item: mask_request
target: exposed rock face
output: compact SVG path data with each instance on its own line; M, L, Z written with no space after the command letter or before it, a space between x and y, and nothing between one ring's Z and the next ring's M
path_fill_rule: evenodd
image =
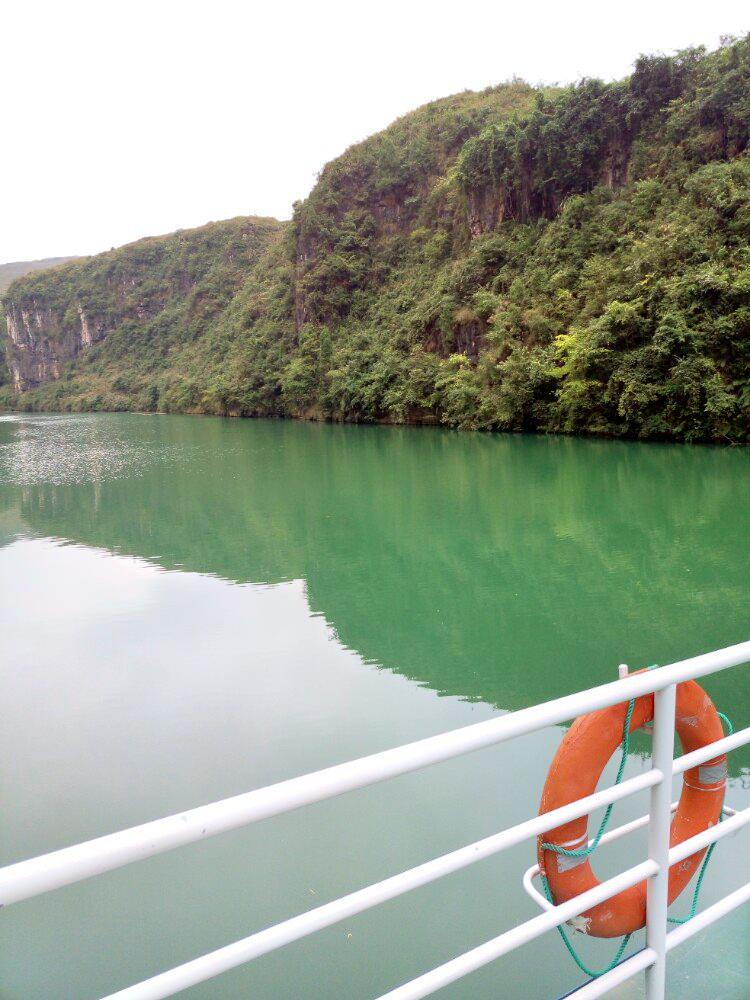
M10 285L4 299L8 335L6 357L15 392L24 392L61 377L66 364L118 331L126 343L129 337L194 337L202 332L210 318L223 308L246 277L251 265L282 231L276 220L243 217L143 240L109 252L21 276Z
M301 281L310 261L315 259L315 248L307 244L312 243L301 238L297 242L295 261L294 302L295 325L298 335L304 325L310 318L306 303L306 299L301 286Z
M89 319L84 312L80 304L76 307L81 326L81 346L87 347L106 336L107 332L106 326L102 318Z
M498 227L504 219L504 195L489 186L477 189L473 189L467 192L467 217L468 227L472 238L477 237Z
M32 300L30 306L22 307L11 300L7 303L5 315L9 340L8 363L15 390L19 392L34 388L45 382L59 378L62 365L73 358L83 349L104 338L109 331L101 317L93 318L87 316L79 303L77 307L78 324L71 329L64 324L63 319L50 307Z
M461 316L456 318L455 332L455 351L464 354L472 361L477 361L484 339L484 325L478 317L469 318Z
M559 211L566 195L564 191L549 190L542 200L531 198L531 182L521 174L517 191L510 193L502 184L471 187L466 190L466 211L465 222L472 238L494 231L506 220L511 219L517 222L529 222L541 217L554 218ZM611 140L601 155L597 183L616 190L627 185L631 151L630 143L624 138Z
M9 341L8 362L15 390L20 391L35 387L48 380L59 377L60 366L57 354L52 345L51 334L54 323L50 310L37 307L31 310L21 309L11 302L6 312L6 321Z
M626 141L612 141L609 146L603 160L600 178L601 183L612 189L622 188L627 182L631 151L630 144Z
M600 184L615 191L628 183L632 146L632 136L622 128L618 133L602 143L601 148L588 166L587 176L581 178L579 183L568 186L557 184L552 180L540 185L530 165L518 166L513 184L508 188L502 183L481 182L464 185L466 212L462 220L467 227L472 239L494 230L508 220L524 223L532 223L541 218L554 219L559 212L566 198L573 194L583 194Z

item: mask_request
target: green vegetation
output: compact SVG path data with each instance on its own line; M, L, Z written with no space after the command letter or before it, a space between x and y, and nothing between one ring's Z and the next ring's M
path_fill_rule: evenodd
M73 256L49 258L39 260L14 262L4 264L0 264L0 295L4 294L13 282L17 279L32 272L50 268L75 259Z
M589 80L565 89L537 91L520 81L435 102L403 118L325 167L310 198L295 207L294 220L255 253L233 261L231 279L210 278L220 289L205 310L186 309L179 286L168 285L159 317L144 320L131 313L99 344L82 352L57 381L17 397L0 389L0 402L34 408L142 408L392 422L437 422L460 428L522 430L697 440L747 441L750 429L750 36L707 54L702 50L639 59L631 78L613 85ZM105 256L16 282L8 300L58 302L64 272L68 310L84 296L98 307ZM200 244L197 257L214 256L219 247Z
M17 311L50 310L43 315L45 336L59 356L73 355L81 346L83 314L92 344L79 351L58 380L14 398L23 406L46 409L165 410L200 410L207 377L221 368L223 356L207 335L263 252L279 239L281 225L273 219L239 218L165 236L145 239L113 251L27 276L13 285L8 298Z
M59 257L32 261L23 261L0 264L0 296L2 296L16 279L34 271L45 269L75 259L71 257ZM0 388L8 381L8 369L5 357L5 341L6 331L4 314L0 311Z

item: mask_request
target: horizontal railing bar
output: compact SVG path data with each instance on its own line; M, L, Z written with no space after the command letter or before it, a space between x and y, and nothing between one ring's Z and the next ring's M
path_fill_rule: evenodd
M603 846L630 833L647 826L650 818L649 813L608 831L599 839L599 846ZM523 886L528 895L543 909L550 909L555 905L549 901L533 886L533 879L539 875L539 865L536 863L527 869L523 876ZM724 804L722 811L724 817L730 817L736 815L736 810ZM674 813L678 807L679 803L676 799L670 806L670 813ZM587 847L592 847L594 839L588 839Z
M547 911L552 910L555 904L547 899L533 884L533 880L541 871L537 862L526 870L522 878L522 885L527 894L542 910Z
M657 957L656 952L650 948L644 948L629 958L621 962L610 971L589 982L567 995L566 1000L594 1000L608 993L619 985L627 981L653 964Z
M691 768L728 753L735 749L750 742L750 726L731 735L709 744L682 756L675 758L673 764L673 774L679 774Z
M750 661L749 641L652 670L636 673L622 679L443 734L354 760L180 813L15 864L0 870L0 907L109 871L139 860L360 788L566 721L575 716L650 693L690 678L706 675Z
M750 726L730 736L673 760L673 774L679 774L689 769L730 751L750 741ZM599 846L603 846L630 833L647 826L650 818L649 813L606 832L599 841ZM528 895L543 909L549 909L554 906L533 886L533 879L539 874L539 867L536 863L526 871L523 877L523 886ZM724 805L723 812L725 816L733 816L736 811ZM670 811L674 812L680 804L676 801L671 804ZM593 845L593 840L588 840L588 846Z
M750 902L750 881L742 887L729 894L710 906L703 910L668 934L667 939L667 951L671 950L745 903Z
M385 995L381 1000L417 1000L438 990L490 962L511 950L503 940L534 922L529 922L452 961ZM668 937L669 948L675 947L750 898L750 883L695 917ZM690 856L709 844L735 832L750 821L750 808L733 815L722 824L711 828L671 849L669 857L670 866ZM644 964L634 964L632 973L606 983L603 977L576 992L575 996L589 1000L600 996L653 963L654 959L647 948L641 960ZM558 914L561 906L551 908L535 919L540 921ZM532 939L525 937L511 947L517 947ZM578 913L595 904L587 903ZM581 900L585 894L575 898Z
M644 789L659 780L659 772L651 771L621 784L520 824L494 835L302 914L109 996L104 1000L161 1000L174 994L334 924L513 846L549 828L549 824L560 825L592 810ZM600 996L650 964L650 959L627 975L617 972L628 965L623 963L610 973L612 980L601 977L596 983L610 983L606 990L587 992L582 990L595 990L596 984L589 984L574 993L576 997L587 998ZM741 893L750 893L749 885L731 896L734 901L725 911L719 904L710 911L719 910L710 922L739 905L745 898ZM646 815L609 833L620 836L643 825L649 819ZM690 923L693 928L686 937L696 933L705 923L702 917L701 925ZM555 906L544 899L545 909L554 910ZM681 930L677 937L671 947L681 942Z
M630 833L647 826L650 818L649 813L606 832L602 836L599 841L599 846L603 846ZM540 873L538 862L527 869L523 877L523 886L530 897L543 909L552 909L555 905L549 901L533 886L533 880ZM674 812L678 806L678 802L674 801L670 807L670 813ZM589 839L586 847L592 847L594 839Z
M750 822L750 807L737 812L722 822L715 825L672 847L669 852L669 866L679 862L703 849L712 843L720 840L736 832Z
M383 995L379 1000L419 1000L471 973L513 950L525 944L622 891L655 874L658 870L658 865L650 860L640 864L557 906L552 910L541 914L415 979Z
M471 865L594 810L653 786L661 780L661 771L650 770L617 785L523 822L505 830L282 922L111 995L104 1000L161 1000L174 994L334 924Z

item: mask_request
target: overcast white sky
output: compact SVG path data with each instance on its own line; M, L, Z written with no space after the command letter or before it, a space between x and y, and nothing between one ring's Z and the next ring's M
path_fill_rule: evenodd
M324 162L423 102L465 89L480 89L516 74L532 82L568 82L584 76L622 77L640 52L670 51L696 43L716 47L721 35L750 31L750 6L745 0L592 2L521 2L349 0L239 2L178 0L5 0L0 17L3 44L0 65L2 152L0 159L0 262L100 251L138 238L242 214L289 216L293 201L306 196Z

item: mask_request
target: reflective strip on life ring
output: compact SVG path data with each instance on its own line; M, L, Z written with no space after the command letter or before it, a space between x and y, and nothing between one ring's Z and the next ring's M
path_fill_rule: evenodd
M593 793L607 763L621 744L628 703L622 703L579 717L565 735L552 762L544 788L540 806L540 815ZM726 755L722 755L685 772L679 804L671 826L670 846L676 845L719 822L724 798L727 773ZM540 871L546 875L554 903L560 904L598 885L588 858L569 858L541 848L544 842L573 849L587 845L589 818L585 816L554 829L538 838L537 851ZM644 927L646 919L646 880L583 913L575 922L575 928L595 937L618 937ZM678 684L676 698L676 728L685 754L724 737L721 721L711 700L695 681ZM678 897L689 882L705 854L703 850L671 867L669 875L669 903ZM653 719L654 695L636 698L629 731L635 731Z

